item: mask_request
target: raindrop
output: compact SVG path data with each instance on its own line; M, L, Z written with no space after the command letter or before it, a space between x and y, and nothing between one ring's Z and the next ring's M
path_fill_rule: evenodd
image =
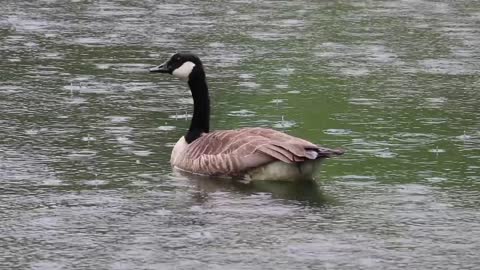
M466 134L466 131L464 131L463 135L457 136L456 138L460 140L464 140L463 141L471 139L471 136Z
M162 131L171 131L175 129L177 127L173 126L170 126L166 125L164 126L159 126L158 129Z
M439 149L437 145L435 149L430 149L429 152L434 153L437 155L440 153L444 153L446 151L443 149Z

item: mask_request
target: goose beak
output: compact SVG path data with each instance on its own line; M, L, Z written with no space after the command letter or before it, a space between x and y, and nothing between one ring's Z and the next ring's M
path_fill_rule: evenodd
M165 62L164 64L162 64L158 66L150 68L149 71L153 73L170 73L170 70L167 69L167 66Z

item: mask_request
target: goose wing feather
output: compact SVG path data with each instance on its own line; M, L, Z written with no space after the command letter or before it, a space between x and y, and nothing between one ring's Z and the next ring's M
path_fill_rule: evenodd
M275 130L263 128L242 128L244 129L218 131L207 133L203 135L191 143L180 153L176 157L172 157L172 165L187 171L208 175L240 175L246 171L264 165L273 161L279 160L288 163L295 163L343 153L341 150L334 150L320 147L307 141Z

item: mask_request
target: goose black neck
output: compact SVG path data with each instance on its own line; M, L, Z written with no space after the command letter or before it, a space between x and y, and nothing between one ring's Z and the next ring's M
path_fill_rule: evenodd
M188 83L189 85L194 103L194 107L192 120L188 131L185 137L187 143L191 143L202 135L202 133L208 133L209 131L210 104L208 88L205 78L204 73L203 76L198 76L191 78Z

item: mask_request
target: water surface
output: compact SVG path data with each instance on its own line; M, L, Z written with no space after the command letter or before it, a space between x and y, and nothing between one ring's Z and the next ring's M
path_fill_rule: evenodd
M471 269L479 266L480 232L480 112L479 108L480 64L480 5L473 1L169 1L6 1L0 11L0 130L0 268L11 269ZM217 129L257 126L276 128L326 146L346 148L347 155L326 162L314 183L258 183L249 185L206 179L193 179L173 174L168 163L171 148L188 126L192 103L185 84L170 77L148 74L147 68L163 61L176 51L197 52L206 66L213 104L212 126Z

